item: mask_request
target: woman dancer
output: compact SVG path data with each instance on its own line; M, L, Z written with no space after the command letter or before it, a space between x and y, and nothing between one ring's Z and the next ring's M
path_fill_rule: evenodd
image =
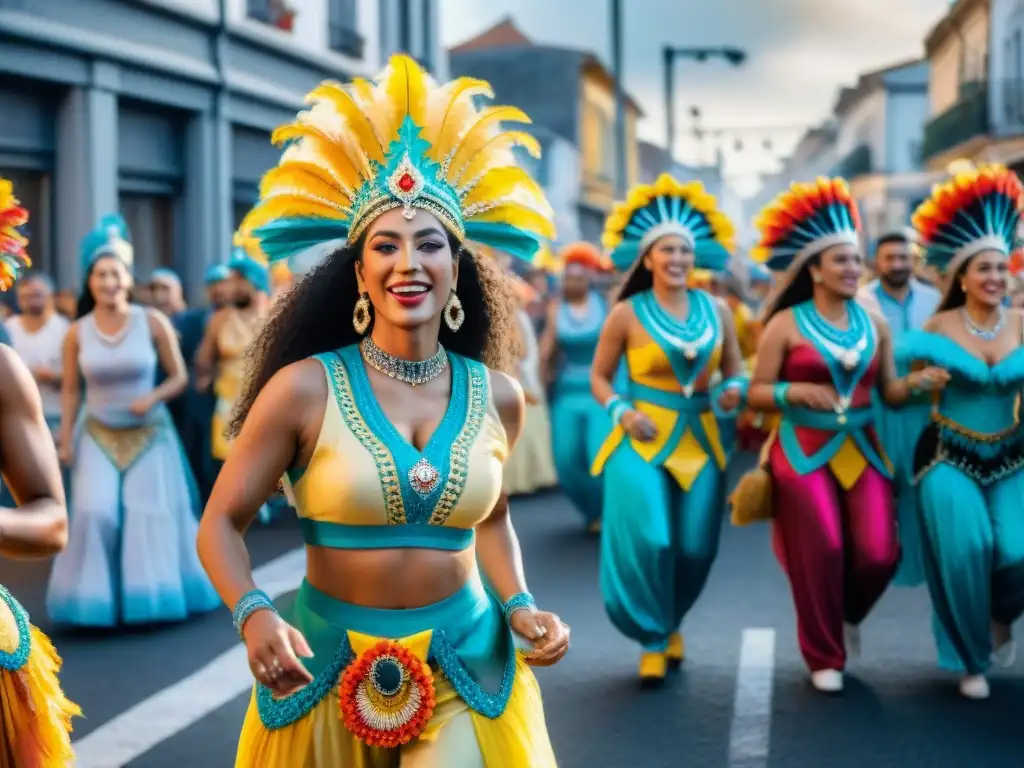
M857 208L843 179L821 179L813 184L797 184L777 198L760 216L761 241L753 256L774 271L783 271L775 297L765 305L766 324L748 397L754 409L781 412L781 421L766 446L767 466L744 479L736 491L734 519L741 521L774 514L774 549L790 580L797 616L800 647L815 687L824 692L840 692L848 652L859 648L858 626L889 584L899 558L890 466L873 431L872 391L877 388L890 406L905 402L911 391L941 384L945 374L936 368L915 372L907 379L896 379L887 327L853 301L863 269Z
M597 247L580 241L562 249L561 300L550 303L548 317L540 343L542 364L548 381L553 381L551 408L552 440L556 472L561 488L583 518L589 532L596 533L600 530L601 486L588 470L610 426L607 415L591 397L589 384L592 359L607 311L606 301L592 287L593 276L602 266L602 257Z
M528 494L554 487L557 483L552 450L550 421L544 388L541 382L540 373L538 344L532 323L525 309L536 298L536 291L521 278L511 277L515 288L519 306L516 312L518 335L522 352L518 367L517 379L524 391L526 402L525 422L519 439L506 464L503 474L503 491L510 496Z
M53 622L86 626L109 626L185 619L190 614L214 609L217 598L194 552L198 498L193 477L165 403L180 394L188 383L175 332L163 314L130 303L132 249L124 221L115 214L104 218L98 228L82 239L81 252L85 285L79 301L78 317L65 338L61 444L62 460L72 468L72 514L68 548L54 561L46 604ZM157 362L167 374L165 381L154 388ZM80 415L81 387L79 370L85 381L85 407Z
M554 664L567 650L568 631L555 615L537 610L527 590L506 500L501 494L502 466L522 427L524 395L511 378L485 366L512 363L514 302L504 279L486 259L475 259L461 245L468 239L528 258L551 232L550 211L538 186L514 163L509 148L517 142L536 152L536 142L526 134L501 132L498 121L527 121L519 109L500 107L477 111L473 98L491 92L485 82L463 79L439 87L411 58L396 55L376 83L323 84L310 95L315 107L274 135L289 148L262 184L262 201L245 220L272 259L282 259L321 240L347 242L286 295L259 339L252 377L237 412L238 436L201 523L199 551L247 646L256 684L235 764L241 768L407 766L555 766L537 684L526 664ZM242 536L262 501L286 473L307 545L307 574L294 603L280 613L267 596L255 589ZM525 659L516 654L514 635L530 649ZM477 561L498 599L485 592Z
M920 532L923 573L934 605L940 665L961 673L961 694L972 699L988 698L989 686L985 676L991 658L1004 665L1011 664L1016 651L1009 628L1024 611L1024 473L1024 433L1019 420L1019 397L1024 380L1022 314L1003 307L1007 286L1009 256L1014 249L1024 196L1018 176L1002 166L991 166L963 173L942 186L917 211L913 220L925 246L928 264L945 275L949 284L938 310L921 331L909 331L898 346L898 360L907 366L929 364L946 368L953 377L941 396L934 397L925 429L909 430L913 444L906 446L917 491L908 501L917 501L919 526L906 526L908 536Z
M592 466L595 476L603 473L604 505L600 581L606 609L616 628L643 646L639 674L645 684L656 684L666 677L668 665L682 662L684 652L680 624L702 590L717 552L728 449L716 417L739 406L743 394L742 364L729 308L704 292L686 288L692 268L722 269L728 260L734 228L699 183L680 184L666 174L652 186L638 186L610 215L603 239L618 269L630 271L600 336L592 373L593 396L607 409L615 426ZM614 381L623 356L628 367L627 397L617 396ZM717 392L709 392L709 380L719 369L725 378Z
M41 401L31 373L13 350L0 345L0 469L18 504L17 508L0 507L0 555L15 558L47 558L60 551L67 543L67 517L60 470L50 431L45 420ZM39 768L68 765L75 759L70 740L71 718L81 715L81 710L64 696L56 676L62 662L47 637L29 622L28 613L4 587L0 588L0 768ZM0 290L9 291L27 257L25 250L28 241L17 230L28 221L28 215L14 196L11 182L0 178Z

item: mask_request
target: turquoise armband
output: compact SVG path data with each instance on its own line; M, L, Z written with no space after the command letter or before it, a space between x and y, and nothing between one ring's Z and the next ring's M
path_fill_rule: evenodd
M505 602L502 608L506 622L509 623L512 616L516 611L527 609L535 608L536 604L532 594L525 592L514 595Z
M789 405L787 397L790 386L789 382L779 382L774 386L773 395L774 403L779 410L785 410Z

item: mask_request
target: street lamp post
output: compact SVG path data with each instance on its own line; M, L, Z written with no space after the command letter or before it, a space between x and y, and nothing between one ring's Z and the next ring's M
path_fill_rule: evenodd
M622 15L621 0L611 0L612 63L615 86L616 167L616 190L618 198L624 198L627 186L627 174L625 96L623 83L622 42Z
M704 48L698 47L675 47L667 44L663 48L664 81L665 89L666 133L666 150L671 158L673 154L675 133L674 66L676 58L685 58L694 60L702 63L712 58L722 58L734 66L741 66L748 56L744 50L733 47Z

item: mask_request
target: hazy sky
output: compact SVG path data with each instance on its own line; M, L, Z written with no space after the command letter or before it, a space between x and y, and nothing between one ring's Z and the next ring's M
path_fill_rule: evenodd
M783 126L794 130L749 134L743 152L727 149L727 167L737 187L749 187L759 172L772 170L779 156L788 152L804 127L817 123L830 113L839 86L855 84L858 73L922 55L924 36L950 5L950 0L634 0L624 1L624 69L627 88L647 114L640 127L641 137L661 144L665 140L661 46L735 45L748 51L748 62L738 70L720 61L702 64L678 60L676 67L676 155L691 161L698 152L688 108L700 107L705 128L752 128ZM461 42L508 15L535 41L591 49L610 64L609 0L442 0L443 35L447 46ZM767 152L759 148L765 135L774 139L775 149ZM708 141L704 147L705 160L714 158Z

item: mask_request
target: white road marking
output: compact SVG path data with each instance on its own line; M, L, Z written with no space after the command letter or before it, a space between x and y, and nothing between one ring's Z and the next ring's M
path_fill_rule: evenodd
M78 765L82 768L121 768L159 744L247 691L252 685L252 677L247 664L245 647L239 644L187 677L138 703L74 743ZM305 572L305 550L298 548L256 569L253 575L258 586L275 598L298 587Z
M775 631L771 629L744 629L737 677L733 716L730 733L729 768L763 768L767 767L770 745L773 681L775 654Z

